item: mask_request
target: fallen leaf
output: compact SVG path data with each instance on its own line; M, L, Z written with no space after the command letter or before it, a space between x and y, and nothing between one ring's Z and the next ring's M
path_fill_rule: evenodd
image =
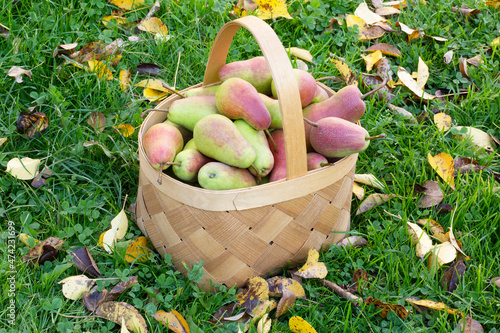
M472 65L478 67L483 63L482 56L480 54L468 59L467 58L467 63Z
M500 44L500 37L498 37L494 39L490 44L490 46L499 46Z
M295 47L290 47L288 50L290 54L295 56L303 60L311 63L313 62L313 58L310 52L310 51L301 48Z
M44 261L51 261L57 258L58 254L58 250L61 248L65 241L55 237L51 236L37 244L24 255L21 262L28 262L33 265L37 263L42 266Z
M97 146L101 148L106 156L109 158L115 158L115 156L113 156L112 152L107 149L104 145L99 142L95 141L89 141L82 143L83 147L88 147Z
M165 24L159 18L155 17L152 17L145 20L142 20L138 26L136 27L140 30L148 32L154 34L159 34L165 36L169 35L168 34L168 30Z
M69 299L74 300L80 299L85 291L89 291L95 283L96 281L88 278L84 275L79 275L75 276L71 276L62 280L57 283L62 285L62 292L65 297Z
M71 253L72 257L71 259L75 265L78 270L93 277L99 277L101 274L93 258L87 248L88 247L83 247L76 250Z
M267 313L262 316L257 325L257 333L268 333L270 330L272 326L272 320L269 318Z
M386 31L383 27L376 25L374 25L365 30L361 32L360 33L358 39L361 41L366 41L380 38L384 35Z
M428 308L446 312L453 315L457 314L463 317L463 313L461 311L447 307L443 302L437 302L425 299L423 300L406 299L406 301L412 304L412 305L416 305Z
M235 302L221 307L213 314L213 319L209 321L215 323L221 320L225 317L233 316L234 310L238 307L238 303Z
M443 213L448 213L452 211L453 209L453 207L451 205L447 204L440 204L435 207L435 210L438 214Z
M360 236L350 236L341 240L341 241L333 246L340 247L348 248L353 247L361 247L366 245L368 241L364 238Z
M457 287L466 270L466 266L464 261L461 257L460 259L454 262L449 268L445 270L441 281L441 285L450 293L457 289Z
M358 81L357 80L356 75L345 62L335 59L330 59L331 63L332 61L336 67L342 76L342 77L344 81L347 85L358 85Z
M377 62L382 59L382 55L381 51L377 51L371 53L367 55L361 55L364 60L365 60L366 64L366 71L370 71Z
M417 73L418 73L416 81L418 86L423 90L425 86L429 77L429 72L428 67L423 60L419 57L418 68Z
M103 246L107 253L112 253L112 249L116 240L122 239L125 235L127 231L128 227L128 219L125 212L123 207L119 214L115 216L111 222L111 227L103 236Z
M494 148L496 145L489 135L485 132L481 130L474 127L462 126L453 127L457 133L452 137L462 141L470 139L470 142L473 147L477 149L483 149L487 152L490 153L494 152Z
M143 236L140 236L128 245L126 252L125 259L128 262L133 262L137 260L139 262L145 262L151 257L152 253L151 249L149 249L149 242L147 238Z
M294 274L303 278L316 278L321 279L325 277L328 273L326 266L323 262L318 262L319 254L317 250L313 248L308 251L308 257L306 263Z
M477 9L472 9L467 7L467 6L464 5L460 8L458 8L453 6L452 9L453 12L457 12L468 18L476 15L481 11Z
M360 269L356 269L353 273L351 284L348 288L345 288L347 292L354 293L359 293L361 294L364 287L369 285L369 276L368 272L365 271Z
M366 49L362 51L365 52L372 52L379 51L383 54L389 55L397 57L401 57L401 52L399 49L392 45L384 43L377 43Z
M369 27L365 20L355 15L348 14L347 13L345 17L346 19L346 26L349 28L353 28L357 26L358 31L361 32L367 30Z
M459 332L462 333L480 333L484 332L484 330L481 324L468 315L466 317L461 319L458 324L457 327L459 327Z
M356 212L356 216L363 213L388 201L394 197L397 197L397 195L391 193L389 194L384 194L377 193L373 194L370 194L366 199L362 201Z
M7 140L7 138L0 138L0 146L4 144Z
M141 5L144 4L144 0L108 0L110 3L118 7L127 11L132 9L136 8Z
M490 283L494 285L499 288L500 288L500 276L498 277L492 278L490 281Z
M459 67L461 75L465 78L471 82L473 82L468 73L468 70L467 59L461 58L459 63Z
M120 87L122 91L123 91L127 90L130 86L130 79L131 75L130 70L126 69L122 70L121 70L119 74Z
M422 259L424 258L426 254L432 250L433 246L432 241L425 231L420 228L420 226L416 224L411 222L407 222L407 229L408 233L411 238L414 245L416 245L416 255Z
M254 0L257 4L259 6L257 10L257 17L261 18L262 20L273 19L281 17L292 19L292 18L288 12L287 6L285 0Z
M267 280L269 292L272 294L283 293L285 289L287 289L294 293L297 298L305 297L305 292L301 284L294 280L290 278L280 277L282 276L276 276Z
M104 302L98 306L95 312L95 316L109 320L119 325L123 324L122 323L122 318L124 318L127 329L133 332L138 333L148 333L147 325L144 319L140 313L134 307L129 304L123 302L107 301L109 302Z
M433 237L437 238L439 241L444 242L450 241L449 237L446 233L441 225L434 220L432 219L420 219L416 221L416 223L425 227L429 228L430 231Z
M169 313L161 310L157 311L152 317L165 325L168 325L169 329L177 333L190 333L189 327L185 319L176 310L172 309Z
M457 253L456 248L449 242L445 242L435 245L431 250L428 259L428 267L432 270L441 266L452 262L456 259Z
M31 70L26 70L20 67L16 66L12 66L9 70L8 72L8 76L13 77L14 77L17 83L21 83L23 82L23 78L22 75L27 75L30 79L31 81L31 77L32 73Z
M72 53L75 49L78 44L77 42L74 43L59 45L54 49L52 56L55 57L60 54L66 54L68 55Z
M269 287L267 281L261 277L257 276L249 279L247 285L247 289L242 291L235 296L238 300L239 306L245 310L245 312L250 314L262 303L266 302L269 298Z
M371 25L377 22L384 22L387 20L381 16L370 10L366 2L361 2L363 3L359 4L354 13L354 15L362 19L369 25Z
M0 23L0 35L5 38L9 38L10 33L9 32L10 29L6 26Z
M428 161L431 166L446 183L453 189L455 189L453 174L454 172L454 165L453 158L448 154L443 152L433 156L428 152Z
M127 19L121 16L115 15L109 15L104 17L103 17L101 21L105 27L109 29L114 27L123 25L127 23Z
M390 16L400 14L400 10L393 7L380 7L375 10L375 13L381 16Z
M87 122L94 130L98 130L103 133L106 124L106 120L104 115L100 112L92 112L89 117L87 121Z
M143 96L148 100L153 103L157 103L162 100L166 98L169 94L168 92L163 92L161 91L148 88L145 88L143 91Z
M398 72L398 76L405 86L411 90L415 95L425 100L431 100L435 98L436 97L423 91L422 89L412 77L410 73L407 72L404 68L400 67L399 66Z
M34 188L39 188L43 186L47 185L47 183L46 179L53 175L52 171L49 169L45 167L42 171L38 173L31 183L31 186Z
M384 184L379 180L372 174L355 174L354 177L354 182L360 183L374 187L383 191L385 188Z
M453 56L454 53L453 50L449 50L451 51L448 51L444 54L443 59L444 57L444 62L447 66L448 65L451 63Z
M16 124L17 130L20 134L24 134L28 138L32 138L39 137L49 126L49 120L45 113L41 112L29 112L21 111L18 117Z
M96 73L99 79L105 79L109 81L113 79L113 76L111 72L106 65L102 62L98 60L90 60L87 62L89 67L89 71L93 73Z
M383 311L378 314L383 318L387 318L388 312L392 311L396 313L396 315L402 319L406 319L408 315L408 313L404 306L396 304L393 304L385 303L377 299L370 296L365 299L365 303L368 304L372 304L377 308L382 310Z
M132 125L128 124L121 124L113 127L120 132L124 137L128 137L132 135L134 133L135 129Z
M447 114L443 112L439 112L434 115L434 122L439 131L445 132L449 130L451 128L452 122L452 117Z
M456 210L454 210L452 216L450 225L448 235L450 239L450 242L458 252L460 252L467 260L471 259L462 251L461 244L460 246L454 235L453 229L454 217Z
M413 113L410 112L403 108L396 106L392 104L388 103L387 105L388 107L393 113L398 114L407 119L408 119L408 122L412 124L417 124L418 122Z
M154 76L160 76L161 74L161 69L158 65L151 63L140 63L136 68L136 70L138 74L142 74Z
M10 174L18 179L23 180L30 180L34 178L37 174L37 170L39 165L40 165L41 161L40 159L32 159L28 157L21 158L23 159L15 158L11 159L7 164L6 172Z
M355 182L354 181L352 191L354 195L359 199L357 200L362 200L364 196L365 191L364 188L359 185Z
M317 333L317 331L306 321L302 318L298 316L294 316L289 319L289 326L290 330L294 333Z
M19 236L18 235L20 241L26 246L30 248L33 248L36 244L40 243L38 240L24 233L20 233Z

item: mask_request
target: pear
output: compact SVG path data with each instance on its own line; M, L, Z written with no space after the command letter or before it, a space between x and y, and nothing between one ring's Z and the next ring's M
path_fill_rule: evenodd
M257 130L261 130L268 129L271 123L271 117L269 112L254 86L245 80L238 78L229 78L222 83L216 93L215 97L215 101L217 108L221 114L231 119L243 119Z
M316 91L317 86L316 81L312 75L308 72L303 69L293 69L295 76L297 80L301 102L302 108L303 108L310 104L314 98ZM271 86L272 90L272 94L274 98L278 98L276 88L273 81Z
M315 103L319 103L324 101L328 99L329 97L328 93L321 87L317 85L316 88L315 95L312 101L311 100L311 104Z
M240 168L248 168L254 161L256 157L256 152L252 145L245 139L236 126L230 119L222 115L217 114L215 115L209 115L201 119L196 125L193 132L194 141L197 148L201 153L218 161Z
M168 119L174 123L182 126L193 132L195 124L204 117L211 114L217 114L219 113L216 106L214 96L194 96L175 100L170 106L168 113Z
M143 146L146 154L152 166L160 171L158 181L161 185L161 171L167 169L172 164L176 154L180 152L184 144L182 136L179 130L175 127L166 123L157 123L149 128L145 134L143 140Z
M264 103L270 114L271 118L271 123L269 127L270 128L275 129L279 129L283 128L281 111L280 110L279 101L266 95L259 93L259 95Z
M308 171L317 169L321 168L330 164L326 157L318 153L314 152L311 152L307 153L307 167Z
M252 165L249 170L253 175L258 177L259 181L263 177L270 173L274 165L274 158L272 153L269 147L266 135L263 131L258 131L251 127L246 121L240 119L234 121L234 123L240 132L251 145L252 145L256 152L256 157Z
M193 88L185 92L184 95L187 99L187 97L198 96L215 96L215 93L220 85L218 83L217 85L213 85L204 87L205 86L194 88Z
M168 119L164 121L164 122L173 126L177 128L180 132L183 138L183 142L187 142L192 139L192 132L181 125L176 124L171 121Z
M194 138L191 139L185 143L183 150L193 149L197 149L194 141Z
M250 83L255 87L258 92L268 95L271 95L271 88L272 76L264 56L259 56L250 59L228 63L221 67L218 74L222 82L226 81L227 79L237 77Z
M228 190L248 187L256 185L256 181L253 175L248 170L231 166L220 162L210 162L201 167L198 173L198 182L203 188L213 190Z
M189 182L193 182L197 181L198 172L201 167L209 162L214 160L206 156L201 153L196 149L186 149L188 150L183 150L177 154L174 160L174 163L180 163L172 165L172 170L175 176L184 181Z
M370 144L370 140L385 137L385 134L371 137L366 129L342 118L332 117L321 118L317 123L311 122L310 142L314 150L320 154L328 158L337 157L343 157L355 153L364 151Z
M274 166L270 174L269 181L271 182L276 181L280 179L286 178L287 174L286 167L285 144L284 137L284 133L282 129L281 129L271 131L271 139L268 140L269 146L273 154L274 160Z

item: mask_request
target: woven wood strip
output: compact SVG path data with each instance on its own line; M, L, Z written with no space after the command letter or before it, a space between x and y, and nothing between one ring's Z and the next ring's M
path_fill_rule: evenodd
M310 230L305 228L301 225L295 221L291 221L287 226L287 228L284 228L274 239L274 243L280 246L285 249L291 253L295 253L301 248L308 237Z
M259 275L268 276L277 271L278 271L287 265L292 254L288 251L276 244L272 244L261 256L255 263L252 267Z
M216 225L212 225L206 228L206 230L222 247L227 248L228 244L232 243L236 239L238 239L240 235L249 229L247 225L228 213L224 212L223 216Z
M220 256L225 252L225 248L215 241L204 229L201 229L188 236L185 240L199 259L206 262L210 262Z
M327 205L331 204L329 201L320 196L315 194L312 199L302 212L296 219L296 221L307 229L312 229L323 212Z
M142 186L139 186L138 189L138 195L137 195L135 212L136 218L136 222L141 231L147 236L148 236L144 225L144 219L149 220L151 219L146 209L142 193Z
M262 220L252 229L255 234L261 239L267 242L271 242L290 222L293 218L290 216L277 209L274 209Z
M204 265L205 269L218 281L228 281L235 273L248 266L247 265L231 253L226 251L216 258L212 260Z
M268 215L273 208L269 205L270 206L264 206L257 209L249 209L238 211L231 211L228 213L236 218L245 223L248 227L253 228L263 219Z
M333 201L338 192L341 190L342 182L343 184L343 179L340 179L340 180L320 190L315 193L316 194L321 196L330 202Z
M338 192L332 202L333 205L339 208L343 208L347 200L350 206L352 195L353 179L350 177L344 177L340 190Z
M270 246L268 242L266 242L257 236L253 231L248 230L237 237L228 245L227 250L239 258L248 265L251 266L260 258L261 254L265 252Z
M248 279L258 275L253 269L248 266L242 266L241 269L228 279L220 282L228 287L231 287L235 285L237 286L241 286L246 285Z
M291 262L295 265L304 262L307 258L309 250L314 248L320 250L323 244L326 240L326 235L316 230L314 230L310 233L308 238L301 248L295 255L291 257Z
M181 205L181 206L175 208L167 211L165 215L169 223L181 240L187 237L191 234L202 228L196 219L195 220L189 211L185 206ZM186 223L186 221L190 221L190 223Z
M153 245L159 254L163 255L167 253L163 237L159 231L154 220L150 219L151 220L145 220L144 223L144 227L148 236L148 237Z
M342 210L339 218L333 230L337 233L334 233L334 237L332 241L329 245L333 243L334 244L338 243L339 242L344 238L346 237L346 231L347 233L350 229L350 212L346 210Z
M319 231L327 235L333 230L335 229L336 222L339 218L342 210L329 203L325 207L325 208L322 212L320 217L316 221L316 222L313 226L314 229Z
M292 200L290 200L276 204L273 206L279 209L283 212L294 218L297 218L313 198L313 194L311 194Z
M158 232L158 235L162 237L163 245L167 248L172 246L182 241L170 224L168 220L163 212L162 212L152 216L152 223L154 223Z
M161 213L165 212L165 208L161 201L160 196L159 198L159 193L152 184L147 184L142 187L142 189L144 200L148 213L152 216Z

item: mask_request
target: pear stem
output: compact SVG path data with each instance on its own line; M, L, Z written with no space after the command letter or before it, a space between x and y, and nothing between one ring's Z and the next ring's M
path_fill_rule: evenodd
M182 98L187 98L184 95L177 91L173 88L171 87L167 84L163 82L162 85L162 87L170 91L171 92L176 94Z
M259 172L258 168L253 164L249 167L253 169L256 174L257 179L257 183L260 184L262 180L261 174Z
M313 122L308 119L304 117L303 119L310 125L314 127L318 127L318 124L314 122Z
M142 112L140 117L143 118L144 118L145 115L151 111L154 111L167 112L168 114L169 110L161 109L148 109Z
M385 87L388 81L388 78L386 77L381 84L372 90L365 94L361 96L362 101L363 100L367 97L371 95L384 87Z
M277 151L277 147L275 142L270 133L268 129L265 129L264 131L267 136L273 147L273 149L276 153Z
M159 185L162 185L162 176L164 163L162 163L164 162L160 163L159 172L159 176L157 181Z
M387 136L385 133L381 133L381 134L375 136L367 137L366 136L365 140L371 140L375 139L384 138Z

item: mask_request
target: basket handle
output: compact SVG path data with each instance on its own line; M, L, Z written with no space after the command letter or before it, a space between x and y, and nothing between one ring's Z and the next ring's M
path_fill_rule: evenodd
M220 68L225 64L230 45L238 29L242 27L249 31L257 42L265 58L272 75L279 101L280 109L282 114L287 170L287 179L299 178L307 173L307 164L304 122L298 86L289 58L280 40L272 28L261 19L254 16L247 16L226 23L220 30L214 41L209 55L204 78L203 85L209 85L220 81L218 74Z

